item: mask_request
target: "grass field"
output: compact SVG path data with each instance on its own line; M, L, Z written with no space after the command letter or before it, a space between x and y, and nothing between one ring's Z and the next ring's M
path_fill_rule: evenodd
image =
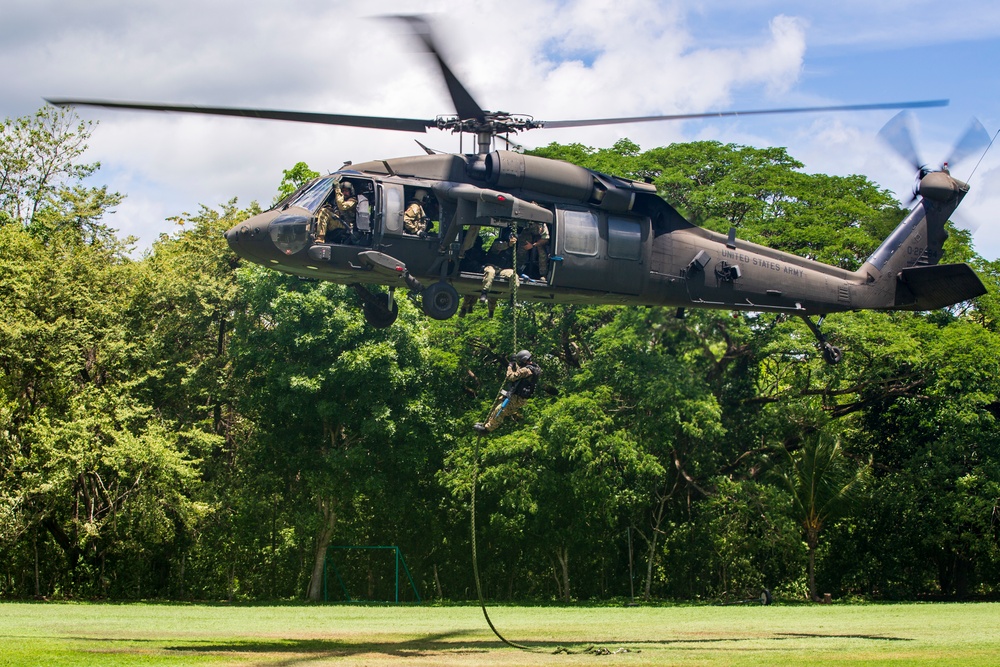
M489 613L500 631L513 641L531 645L532 652L505 647L490 631L477 606L258 606L135 604L0 603L0 665L273 665L298 666L334 664L355 665L730 665L1000 665L1000 603L949 604L633 607L496 607Z

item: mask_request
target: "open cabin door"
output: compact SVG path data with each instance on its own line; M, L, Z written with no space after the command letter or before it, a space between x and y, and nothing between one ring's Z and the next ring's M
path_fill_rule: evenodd
M585 209L557 209L554 256L561 257L561 261L554 261L550 270L551 284L555 287L573 288L631 295L640 294L644 276L648 269L648 253L650 234L650 224L648 218L634 216L612 215Z

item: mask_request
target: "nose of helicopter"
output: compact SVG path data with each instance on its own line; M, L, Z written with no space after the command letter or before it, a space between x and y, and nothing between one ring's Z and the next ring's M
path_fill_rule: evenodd
M268 211L238 223L223 234L230 248L237 254L249 260L258 262L270 258L273 254L273 244L268 234L268 227L276 215L275 211Z

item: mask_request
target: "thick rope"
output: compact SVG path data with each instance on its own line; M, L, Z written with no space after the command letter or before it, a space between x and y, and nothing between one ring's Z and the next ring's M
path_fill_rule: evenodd
M475 439L471 496L471 530L472 560L476 587L479 601L485 620L495 635L505 644L514 648L524 650L535 650L529 647L509 641L499 632L492 622L487 611L482 590L477 557L476 522L476 488L478 484L479 456L481 435Z
M518 350L517 329L517 294L519 283L519 278L517 270L517 244L522 240L518 238L511 253L513 275L511 279L510 304L512 315L512 354L516 354Z

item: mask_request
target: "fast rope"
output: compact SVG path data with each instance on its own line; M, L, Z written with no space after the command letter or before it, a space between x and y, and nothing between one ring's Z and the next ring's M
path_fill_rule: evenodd
M493 632L504 644L520 650L535 650L530 647L513 642L505 638L497 629L491 620L486 608L482 590L477 556L476 519L476 489L478 482L480 447L482 436L478 436L475 440L471 494L471 506L470 510L471 520L471 531L472 561L476 588L479 601L485 620Z
M522 650L532 651L536 649L510 641L501 634L494 625L488 613L483 595L478 564L476 520L476 491L478 484L478 479L480 459L480 446L483 435L475 438L471 492L470 511L472 558L474 577L479 603L485 619L488 625L497 638L510 647ZM510 280L510 305L512 316L512 348L516 354L518 348L517 341L517 290L519 282L517 271L517 242L520 240L516 238L511 250L512 274ZM511 224L511 234L517 229Z
M478 481L480 454L480 442L483 436L475 438L471 492L470 511L472 558L474 577L479 603L486 622L496 637L505 644L513 648L533 652L543 652L542 648L523 645L509 640L500 633L493 623L488 613L483 595L477 557L476 520L476 489L478 485ZM592 653L596 655L608 655L631 651L625 647L613 651L590 644L586 648L579 650L573 650L563 646L557 646L551 653L558 654L575 654Z
M517 329L517 294L519 283L519 278L517 270L517 244L521 239L515 239L515 243L511 253L512 263L512 271L510 296L510 305L512 316L512 354L516 354L518 350ZM511 233L513 234L516 230L512 226Z

